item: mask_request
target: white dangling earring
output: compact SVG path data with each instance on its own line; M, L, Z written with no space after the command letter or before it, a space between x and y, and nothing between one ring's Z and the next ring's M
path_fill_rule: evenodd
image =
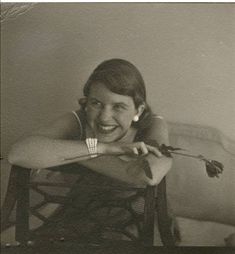
M138 122L139 120L139 116L137 115L135 115L133 119L134 122Z

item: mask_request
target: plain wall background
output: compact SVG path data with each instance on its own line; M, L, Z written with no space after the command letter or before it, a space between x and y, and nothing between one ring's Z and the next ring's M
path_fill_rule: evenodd
M155 111L170 121L200 124L216 127L226 135L235 138L235 4L198 4L134 3L130 4L112 3L41 3L35 5L33 9L15 19L3 23L1 28L2 92L2 113L2 155L5 159L12 144L21 136L28 133L39 126L47 123L63 113L75 109L84 83L93 69L103 60L116 57L130 60L141 70L147 86L149 101Z

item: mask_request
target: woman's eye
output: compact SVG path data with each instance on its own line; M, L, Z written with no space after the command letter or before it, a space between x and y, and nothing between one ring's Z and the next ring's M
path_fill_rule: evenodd
M100 102L96 101L92 101L90 102L91 106L92 106L96 108L101 108L102 106L102 104Z
M118 111L122 111L125 110L124 106L120 105L114 105L113 109L114 107L114 110Z

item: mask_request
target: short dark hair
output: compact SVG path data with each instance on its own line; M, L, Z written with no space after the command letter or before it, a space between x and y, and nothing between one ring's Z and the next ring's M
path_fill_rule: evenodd
M98 82L103 84L111 91L118 94L132 97L136 108L142 104L144 104L145 108L138 122L133 122L133 126L139 129L143 129L149 126L152 118L152 114L151 110L146 101L146 89L144 81L142 76L140 72L133 64L128 61L121 59L111 59L105 61L98 65L90 76L83 89L84 96L88 96L90 92L90 89L93 83Z

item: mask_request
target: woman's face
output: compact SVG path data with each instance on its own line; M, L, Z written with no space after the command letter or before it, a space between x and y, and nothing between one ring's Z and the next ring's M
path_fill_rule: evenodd
M134 102L132 98L128 96L122 95L117 94L110 91L103 83L99 83L92 84L88 98L86 109L87 119L88 124L93 131L96 137L101 142L107 143L116 141L120 139L126 135L131 126L133 119L136 114L140 115L140 110L135 108Z

